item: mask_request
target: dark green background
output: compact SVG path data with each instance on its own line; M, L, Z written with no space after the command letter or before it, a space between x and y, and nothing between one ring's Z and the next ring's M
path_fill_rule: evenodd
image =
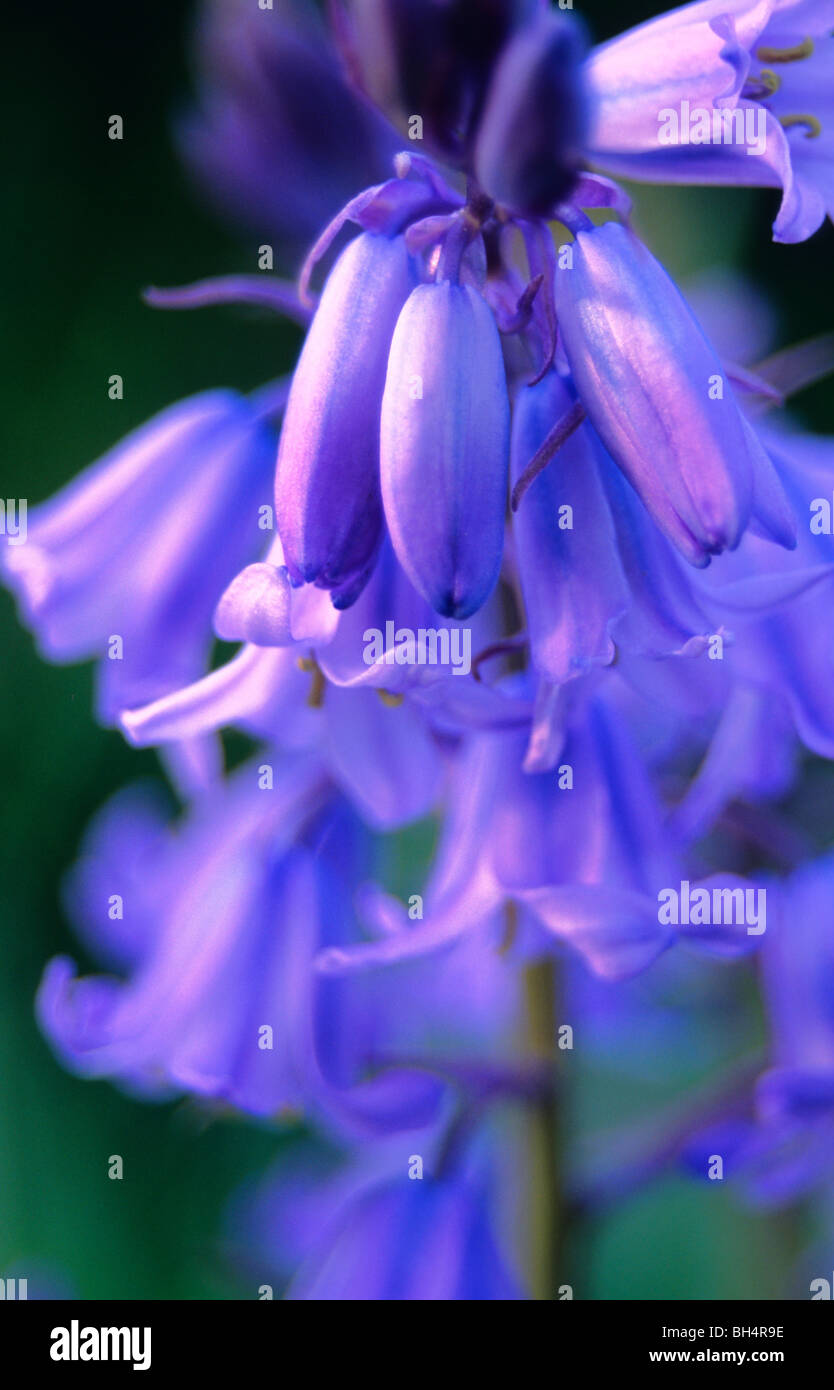
M1 79L5 160L3 175L0 418L3 496L42 500L141 420L185 394L213 385L250 388L291 366L297 335L270 317L228 310L165 316L143 307L138 294L147 283L174 284L233 270L254 270L256 241L220 224L190 186L174 155L169 130L188 92L187 35L191 7L173 0L116 5L98 3L40 4L5 21ZM58 886L91 813L120 783L156 770L154 755L129 752L117 734L98 729L91 720L91 670L51 667L40 661L5 592L0 593L3 798L0 833L0 1274L27 1275L45 1267L83 1297L203 1298L254 1295L234 1282L214 1249L224 1199L240 1177L263 1169L280 1143L268 1130L200 1113L188 1103L160 1107L132 1102L105 1083L82 1082L62 1072L34 1027L32 998L45 961L57 951L75 950L61 911ZM778 1297L784 1293L801 1230L794 1219L743 1215L731 1195L669 1179L586 1235L582 1297ZM782 314L785 342L829 326L823 292L833 249L830 228L802 248L774 248L768 230L776 199L760 193L647 190L638 200L639 226L657 254L679 275L715 263L750 265ZM586 1108L592 1117L657 1100L608 1077L589 1075ZM582 10L599 39L656 11L657 6L592 5ZM800 404L817 427L833 425L824 390L816 388ZM116 111L125 117L125 141L107 139L107 117ZM124 1182L107 1180L107 1157L116 1152L125 1158ZM124 401L109 401L106 380L116 371L126 380ZM692 1079L684 1057L679 1081Z

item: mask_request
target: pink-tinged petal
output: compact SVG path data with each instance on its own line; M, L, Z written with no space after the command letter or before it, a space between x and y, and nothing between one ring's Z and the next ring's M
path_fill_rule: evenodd
M246 641L258 646L285 646L293 641L290 621L292 588L287 571L266 562L260 562L249 566L236 576L224 593L215 611L214 626L219 638L230 641Z
M576 233L572 266L560 268L555 285L561 339L581 402L606 448L633 485L658 525L691 563L705 565L710 555L737 545L748 521L753 499L753 472L758 460L719 361L672 280L639 240L620 224L610 223Z
M608 154L650 152L658 150L659 111L677 107L686 98L692 106L711 108L714 102L727 101L738 95L749 68L749 49L768 22L775 0L707 0L703 3L688 4L634 28L593 50L586 65L595 119L589 142L594 159L606 167Z
M120 718L121 727L132 744L143 746L191 737L228 726L237 726L262 734L275 733L292 725L293 711L303 707L310 679L298 670L295 652L285 649L272 649L247 646L227 664L199 681L145 707L123 712Z

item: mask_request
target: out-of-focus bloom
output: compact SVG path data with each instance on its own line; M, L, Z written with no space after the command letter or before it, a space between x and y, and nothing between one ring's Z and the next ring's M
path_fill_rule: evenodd
M437 1149L436 1135L421 1133L408 1137L408 1150L400 1139L396 1148L377 1144L337 1165L309 1152L292 1154L253 1192L239 1193L228 1216L229 1242L247 1270L285 1285L288 1300L385 1301L507 1301L525 1298L520 1281L498 1243L491 1220L490 1175L482 1158L434 1174L427 1155Z
M195 678L205 669L213 640L212 615L218 599L238 569L257 553L264 536L258 528L259 508L268 502L276 435L254 403L225 390L198 395L168 409L126 439L52 499L30 512L27 544L3 549L2 566L5 581L18 595L23 615L47 659L63 662L98 659L100 718L112 724L121 709L153 699Z
M426 1179L418 1183L402 1179L364 1192L343 1214L339 1230L332 1233L332 1240L313 1253L291 1286L288 1297L295 1300L454 1301L512 1301L522 1297L520 1287L499 1255L483 1206L482 1194L458 1182Z
M789 710L797 732L804 744L824 757L834 756L834 703L815 654L820 631L825 631L829 620L834 564L831 540L823 528L814 529L815 506L829 506L834 486L834 463L831 441L782 425L763 434L788 490L793 510L799 523L797 551L792 555L774 549L753 535L748 537L720 575L705 573L702 582L706 601L732 625L735 636L732 664L736 676L773 693Z
M522 767L529 730L472 735L454 764L442 840L425 894L425 921L414 927L402 906L384 895L366 898L366 911L379 922L378 940L322 951L318 964L325 973L349 973L442 950L471 930L490 925L500 942L502 906L514 902L524 918L523 951L546 951L556 943L576 951L593 971L606 978L622 978L645 968L679 937L695 947L720 956L742 953L757 943L736 924L693 924L674 930L660 918L658 891L684 877L676 843L664 833L661 807L632 742L613 707L584 693L563 716L563 724L546 771L525 772Z
M161 830L146 841L142 873L130 831L133 810L125 797L97 823L85 851L78 893L70 895L90 940L89 908L95 902L104 951L125 975L75 980L72 961L58 957L48 968L37 999L40 1024L67 1065L83 1075L111 1077L149 1096L186 1091L268 1117L288 1108L313 1108L337 1123L369 1130L426 1123L439 1099L440 1085L430 1078L394 1068L372 1070L376 1051L372 997L317 978L312 968L313 955L324 943L347 939L355 931L350 886L367 871L370 841L352 813L334 797L317 761L297 757L283 761L274 787L263 782L263 768L249 764L239 769L223 791L204 801L174 836Z
M384 704L374 690L345 690L329 686L320 700L312 684L320 678L299 670L297 656L291 649L269 650L246 646L230 663L195 684L139 710L124 712L121 723L131 742L138 746L157 745L207 734L231 724L258 738L271 738L279 747L315 749L320 753L335 781L342 787L368 823L379 829L390 829L429 814L437 799L442 771L441 754L419 712L410 705Z
M358 189L386 175L401 139L373 107L359 100L349 86L314 5L306 0L277 0L269 10L240 0L212 0L203 7L196 33L198 109L182 123L179 134L183 155L207 191L228 211L246 220L259 234L274 238L277 263L295 265L319 230Z
M587 121L587 109L581 63L586 47L584 31L570 16L545 12L537 21L523 28L505 49L492 79L485 109L478 131L474 163L479 183L490 196L513 211L547 217L571 190L583 160Z
M792 1202L830 1179L834 1150L834 1026L831 1004L834 975L833 921L834 859L830 854L799 869L782 889L776 922L765 943L761 959L771 1033L770 1067L760 1077L754 1089L754 1119L730 1112L725 1122L692 1139L684 1155L687 1165L701 1176L706 1172L705 1155L718 1152L725 1160L725 1177L737 1179L748 1198L757 1205L777 1206Z
M799 242L811 235L834 209L834 9L829 0L699 0L645 23L596 49L588 60L587 73L595 116L588 146L591 162L618 175L657 182L781 186L784 197L773 229L776 241Z
M419 116L421 140L444 161L476 168L488 192L515 209L549 213L545 194L567 188L569 171L587 162L622 176L656 182L783 186L784 196L775 229L777 240L800 241L815 231L831 206L831 126L832 12L829 0L700 0L653 19L595 49L581 68L581 52L549 82L532 35L559 28L568 47L578 46L581 28L569 14L550 15L537 0L456 0L453 4L424 0L365 0L333 7L337 35L350 77L411 139ZM183 125L184 154L213 194L258 227L269 227L294 254L356 189L383 175L399 141L392 126L351 90L312 6L303 0L281 0L275 11L252 11L241 3L212 5L198 35L199 112ZM516 142L506 140L514 115L535 89L540 96ZM565 118L553 133L553 111L565 104ZM528 80L510 82L511 70L524 67ZM508 156L501 164L488 153L500 146ZM586 110L591 124L587 136L580 116Z
M471 158L471 149L495 64L509 39L543 11L542 0L338 0L334 7L337 36L355 82L381 110L413 137L408 121L416 116L420 121L420 137L444 160L465 166Z

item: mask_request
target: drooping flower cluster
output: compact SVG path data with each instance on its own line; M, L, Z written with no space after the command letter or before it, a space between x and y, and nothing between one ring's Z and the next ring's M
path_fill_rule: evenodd
M776 1027L774 1066L758 1083L759 1121L719 1114L738 1171L767 1162L784 1139L801 1144L806 1186L831 1148L832 1062L818 909L829 861L774 881L797 861L790 826L764 809L801 783L803 750L834 758L834 701L817 659L830 627L831 538L808 520L834 487L831 449L782 417L786 393L829 368L830 343L756 365L723 356L726 323L703 321L630 225L630 199L610 177L783 185L776 237L794 241L815 231L830 205L832 151L825 124L833 16L826 0L704 0L593 50L579 21L536 0L347 0L332 7L339 58L305 5L213 11L203 37L202 109L182 131L191 163L292 251L323 220L294 290L283 282L234 280L155 295L165 305L257 298L310 322L294 374L244 399L217 391L171 407L31 516L27 544L3 551L3 572L48 659L99 661L99 714L136 744L162 747L186 807L174 826L141 794L122 793L95 824L69 886L78 931L116 974L81 980L64 957L48 966L37 1004L42 1026L67 1066L159 1098L185 1091L266 1118L304 1111L342 1154L336 1171L278 1175L264 1260L299 1298L511 1298L531 1295L491 1228L490 1198L507 1160L502 1114L552 1106L556 1038L550 975L543 992L546 1042L518 1059L517 1034L543 963L564 960L570 1005L593 1033L635 1007L631 979L668 968L686 983L710 961L762 955ZM661 142L662 113L684 101L711 112L765 110L766 157L697 141ZM395 881L396 833L433 815L440 831L429 870ZM580 1203L626 1190L636 1178L626 1162L576 1186ZM253 758L224 776L218 734L233 726L257 741ZM213 636L242 644L227 664L208 669ZM275 533L266 549L259 526L274 478ZM795 1190L798 1181L767 1169L768 1192ZM689 1134L685 1157L701 1171L700 1134ZM709 832L735 823L737 851Z

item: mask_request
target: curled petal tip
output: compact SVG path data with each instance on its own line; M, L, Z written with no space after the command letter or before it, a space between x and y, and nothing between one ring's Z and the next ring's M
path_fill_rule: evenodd
M249 566L236 576L221 598L215 611L214 624L216 635L226 641L247 641L259 646L284 646L292 641L290 621L291 603L291 586L286 568L260 562Z

